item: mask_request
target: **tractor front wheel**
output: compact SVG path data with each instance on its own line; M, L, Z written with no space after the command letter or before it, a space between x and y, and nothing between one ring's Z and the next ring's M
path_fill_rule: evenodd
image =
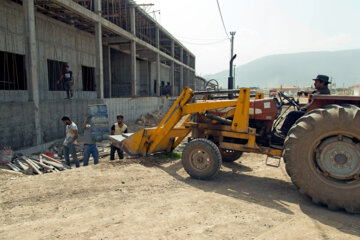
M329 209L335 209L342 208L351 213L360 212L360 108L353 105L330 105L323 108L314 110L309 113L298 120L290 130L284 144L284 158L286 165L286 169L293 183L298 187L300 192L310 196L315 203L323 204L327 205Z
M221 157L222 155L222 160L225 162L233 162L240 158L242 156L243 152L241 151L232 150L224 149L220 149Z
M201 179L205 180L210 179L216 175L219 170L221 166L222 160L220 152L218 148L212 141L205 139L195 139L188 143L187 144L182 153L182 164L186 172L193 178Z

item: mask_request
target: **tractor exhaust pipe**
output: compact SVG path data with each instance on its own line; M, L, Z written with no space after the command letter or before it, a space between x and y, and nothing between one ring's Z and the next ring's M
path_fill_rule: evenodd
M230 68L228 80L228 89L230 90L234 89L233 71L233 62L237 55L235 53L234 57L233 55L230 61ZM229 93L228 95L229 99L233 99L234 97L232 93Z

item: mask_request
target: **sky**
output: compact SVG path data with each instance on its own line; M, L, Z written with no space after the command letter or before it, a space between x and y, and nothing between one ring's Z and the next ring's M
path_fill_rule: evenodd
M196 74L202 76L229 69L230 51L230 41L228 37L230 31L236 31L234 43L234 54L238 54L233 64L238 66L268 55L314 51L331 51L360 48L360 0L218 0L224 21L226 32L222 23L216 0L183 0L179 1L169 0L137 0L137 4L146 3L151 3L155 4L147 11L161 11L149 15L155 16L157 21L164 27L190 51L196 56Z

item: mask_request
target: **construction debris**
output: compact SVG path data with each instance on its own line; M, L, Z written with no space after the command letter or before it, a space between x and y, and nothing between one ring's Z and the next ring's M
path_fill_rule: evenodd
M32 174L40 175L46 173L63 171L69 169L69 166L65 164L62 141L58 141L50 146L45 153L41 153L24 156L20 154L15 154L9 149L5 149L1 152L3 161L2 169L16 173L22 173L28 175L34 175ZM129 132L136 132L141 129L148 127L155 127L160 123L164 116L164 114L158 110L153 112L142 115L135 121L127 123ZM99 151L99 157L100 159L110 155L110 143L106 140L101 142L97 142L97 146ZM76 147L77 157L79 161L83 161L83 143L80 138Z
M133 122L131 122L127 123L129 133L130 132L136 132L144 128L154 127L158 125L161 121L165 115L161 112L161 111L157 110L156 111L142 115L137 119Z
M61 142L56 143L49 147L48 151L44 153L35 154L29 155L15 154L10 161L3 163L1 168L4 170L16 173L22 173L28 175L34 175L32 174L40 175L46 173L57 172L66 170L71 168L65 164L65 160L63 158L63 151L62 140ZM106 141L97 143L98 148L99 152L99 159L104 158L110 154L109 149L110 144ZM82 161L84 157L82 149L83 149L83 145L80 141L77 147L77 156L79 161ZM50 157L49 155L53 156L55 157Z

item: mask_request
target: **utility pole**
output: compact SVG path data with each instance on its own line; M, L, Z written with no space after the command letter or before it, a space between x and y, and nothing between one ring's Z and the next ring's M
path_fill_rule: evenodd
M233 79L233 87L236 88L235 81L236 83L236 66L234 63L233 68L233 76L234 74Z
M236 32L230 32L231 38L231 48L230 65L228 83L228 88L229 90L234 89L234 82L232 74L233 68L233 62L236 57L236 54L234 57L233 52L234 38L234 34L235 36ZM228 94L229 99L233 99L233 94L229 93L231 94Z
M237 32L230 32L231 38L231 53L230 60L233 56L233 49L234 41L234 37L236 33Z

